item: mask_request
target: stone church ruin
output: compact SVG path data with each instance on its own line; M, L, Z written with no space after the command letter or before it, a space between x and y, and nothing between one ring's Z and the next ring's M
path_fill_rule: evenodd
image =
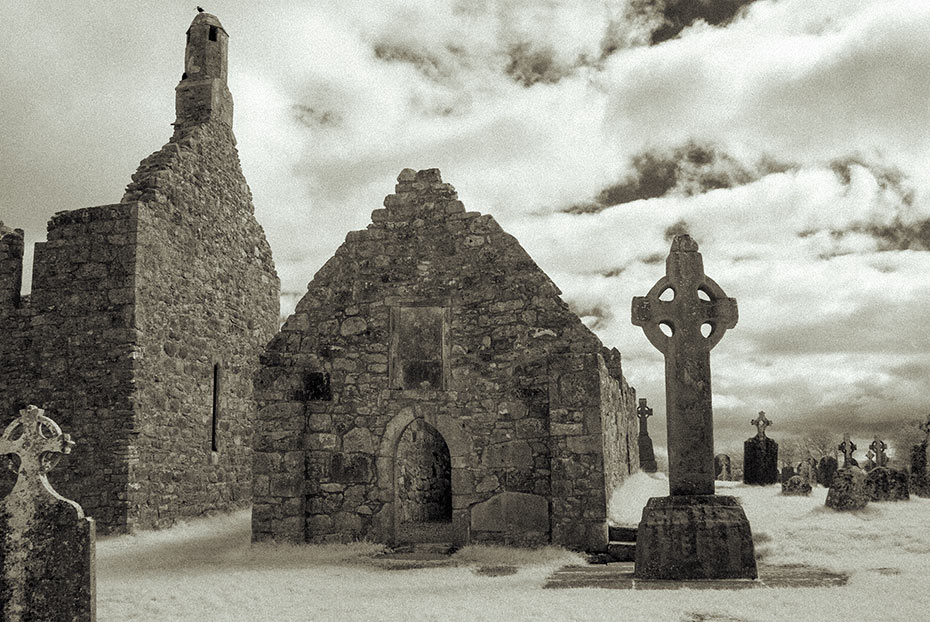
M23 232L0 226L0 381L0 424L10 421L26 404L39 404L79 441L67 463L48 476L58 491L79 503L104 533L167 525L178 518L246 506L251 498L251 430L254 410L253 383L259 353L278 328L279 284L264 233L254 217L251 194L240 168L232 127L233 102L227 87L227 33L215 16L199 12L187 33L184 73L176 89L176 117L173 136L163 148L142 161L120 203L57 213L48 223L47 241L36 244L31 295L22 298ZM13 483L9 473L0 492L5 495Z
M577 549L603 550L607 543L606 506L613 488L638 467L635 393L624 380L619 351L606 349L560 297L560 292L517 242L488 215L465 211L452 186L442 181L438 170L405 170L366 230L350 232L336 253L315 275L306 294L265 351L255 390L259 409L255 431L252 529L254 540L337 541L365 538L388 543L423 542L532 544L553 543Z

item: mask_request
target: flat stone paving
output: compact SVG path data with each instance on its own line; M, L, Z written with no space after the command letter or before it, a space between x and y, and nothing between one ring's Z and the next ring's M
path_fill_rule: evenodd
M755 580L742 579L732 580L691 580L681 581L659 580L640 580L633 577L634 563L619 562L615 563L563 567L551 575L543 587L547 589L594 588L615 589L738 589L757 588L838 587L846 584L850 576L820 568L798 565L788 565L782 566L758 564L759 579Z

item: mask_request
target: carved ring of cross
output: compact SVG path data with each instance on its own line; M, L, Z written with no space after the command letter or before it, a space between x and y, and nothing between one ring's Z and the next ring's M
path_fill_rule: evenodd
M74 443L69 434L62 433L61 428L50 418L44 415L44 410L31 405L21 411L19 416L5 428L0 438L0 455L17 455L20 461L19 467L14 466L13 461L9 460L8 465L9 469L20 474L34 473L44 475L58 464L63 454L69 454Z

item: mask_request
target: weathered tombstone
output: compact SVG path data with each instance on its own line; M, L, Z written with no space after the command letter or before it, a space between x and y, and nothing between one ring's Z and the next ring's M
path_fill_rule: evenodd
M928 459L928 444L930 444L930 416L928 416L928 420L920 425L920 429L925 432L925 437L923 441L911 448L911 469L909 481L909 488L912 493L920 497L926 498L930 498L930 474L927 469Z
M906 473L885 467L876 467L868 473L865 479L865 485L871 501L881 502L886 501L900 501L909 499L908 477Z
M801 462L798 466L797 475L806 483L811 486L817 481L816 474L816 461L812 458L809 457Z
M824 456L819 461L817 469L818 474L817 477L818 481L824 486L828 488L832 485L833 479L838 468L837 458L831 456Z
M47 474L59 461L61 454L69 453L74 442L37 406L28 406L4 431L0 441L0 455L13 455L17 464L18 479L13 489L0 503L0 609L6 622L49 621L85 622L95 620L95 579L94 568L95 530L93 520L85 517L80 505L58 495L48 482Z
M838 450L842 453L844 457L843 468L853 467L859 467L858 463L853 456L853 454L857 448L855 444L850 439L849 433L844 433L844 441L838 446Z
M869 493L865 485L865 473L856 466L841 468L835 474L825 502L825 506L842 511L863 509L869 502Z
M875 452L871 448L866 452L866 457L867 461L864 469L867 473L869 472L878 466L875 460L876 456Z
M779 480L779 474L777 466L778 450L778 443L765 435L765 428L773 424L766 418L764 411L760 411L756 419L751 420L751 424L757 427L757 435L744 442L744 455L743 480L745 484L760 485L776 484Z
M647 398L640 398L637 410L637 415L640 425L638 439L638 444L640 467L644 472L653 473L657 472L657 467L652 440L648 433L647 420L653 413L653 409L647 406Z
M643 328L649 342L664 354L665 362L670 496L650 498L644 510L637 534L635 574L638 579L700 579L755 578L757 574L750 524L736 498L714 495L714 468L711 384L709 351L719 342L726 330L735 326L738 316L736 301L727 297L719 286L704 274L702 258L697 245L689 235L676 235L666 262L666 273L645 296L632 299L632 323ZM671 300L660 298L671 291ZM706 324L710 330L706 334L701 330Z
M715 479L721 481L732 481L732 462L729 456L721 453L714 456L715 472Z
M791 478L796 476L796 472L794 468L790 465L785 465L781 470L779 480L782 483L784 483Z
M787 496L810 496L812 489L811 485L800 476L795 475L783 481L781 485L781 494Z

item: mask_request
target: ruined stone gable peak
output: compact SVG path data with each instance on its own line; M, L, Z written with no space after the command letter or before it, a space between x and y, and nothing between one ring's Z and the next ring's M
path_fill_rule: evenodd
M459 200L455 189L451 184L443 183L439 169L434 168L417 171L405 167L398 175L394 193L386 196L383 204L385 209L375 211L372 215L373 222L387 221L401 221L419 218L432 220L438 218L443 218L450 214L464 212L464 206Z

